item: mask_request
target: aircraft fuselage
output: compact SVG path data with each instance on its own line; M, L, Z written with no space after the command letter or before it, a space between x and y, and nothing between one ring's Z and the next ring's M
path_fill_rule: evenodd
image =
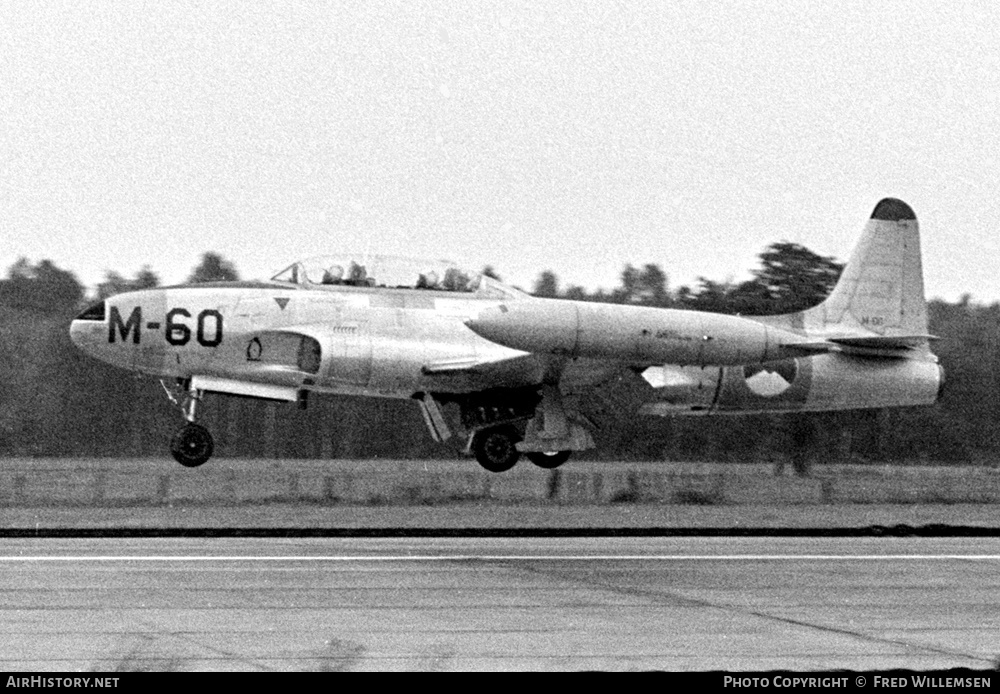
M194 375L254 381L278 386L336 393L405 398L424 390L464 392L497 385L477 382L476 373L459 369L428 374L426 367L438 363L476 363L506 359L523 354L485 340L462 324L490 302L448 292L355 288L308 290L266 286L260 283L235 283L228 286L192 286L129 292L105 300L103 320L77 318L70 329L73 341L91 355L112 364L162 378L188 378ZM538 360L527 359L505 373L505 385L513 387L539 382Z
M103 314L73 321L71 339L88 353L111 364L162 378L211 377L323 392L406 398L418 392L465 393L496 387L513 388L541 384L553 360L578 370L594 359L635 366L669 363L678 365L719 366L766 362L786 356L785 346L803 338L745 318L688 311L530 298L500 299L441 291L355 287L290 288L264 283L231 283L146 290L121 294L105 300Z

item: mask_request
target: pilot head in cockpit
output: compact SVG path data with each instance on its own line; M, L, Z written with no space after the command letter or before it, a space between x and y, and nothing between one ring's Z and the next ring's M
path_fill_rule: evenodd
M345 284L356 286L363 286L367 285L367 272L365 266L357 264L355 261L351 261L348 267L347 275L344 281Z
M439 280L437 273L433 270L425 274L420 274L415 288L434 289L436 288Z
M334 285L339 284L343 281L344 271L343 267L339 265L332 265L323 272L322 284Z

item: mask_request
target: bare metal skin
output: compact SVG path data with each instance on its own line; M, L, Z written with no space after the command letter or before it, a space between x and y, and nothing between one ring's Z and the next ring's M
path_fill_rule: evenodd
M465 324L481 336L508 347L525 351L643 363L670 363L680 365L723 366L772 361L792 354L784 346L805 341L804 337L741 317L695 311L548 299L538 299L533 301L512 302L485 309Z
M268 281L200 284L119 294L87 310L71 323L71 339L86 353L114 365L176 383L172 397L181 406L186 422L170 446L176 459L189 467L205 463L214 449L210 433L196 423L197 403L209 392L306 403L308 392L414 399L435 439L444 441L458 431L467 439L466 449L488 470L510 469L522 452L541 467L556 467L574 451L594 447L591 431L575 404L610 381L630 383L637 398L637 414L664 415L843 409L934 404L944 376L929 346L917 220L906 203L888 198L878 204L831 297L813 309L789 315L753 318L692 311L535 298L486 277L465 273L447 263L362 255L318 258L294 264Z

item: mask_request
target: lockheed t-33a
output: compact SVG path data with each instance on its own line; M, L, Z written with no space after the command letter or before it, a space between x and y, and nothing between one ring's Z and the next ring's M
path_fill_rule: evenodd
M896 199L879 201L835 289L822 304L797 314L747 317L674 309L535 298L487 276L464 271L444 261L415 261L361 254L318 258L295 263L266 281L206 283L122 293L90 307L71 322L72 341L97 359L170 382L186 421L170 442L172 455L185 467L203 465L213 453L212 434L197 422L198 405L209 392L306 404L310 392L410 399L420 408L431 435L441 442L459 433L481 466L496 473L512 468L522 454L539 467L555 468L575 452L595 447L591 426L578 407L594 390L627 378L641 394L639 412L654 415L811 411L934 404L944 375L930 350L917 221L910 207Z

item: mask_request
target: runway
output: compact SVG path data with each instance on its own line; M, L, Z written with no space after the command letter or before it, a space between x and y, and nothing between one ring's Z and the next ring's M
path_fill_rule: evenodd
M1000 539L992 538L713 538L93 539L2 540L0 548L0 669L11 671L148 671L549 670L769 670L994 668L1000 655L995 635L1000 631Z

